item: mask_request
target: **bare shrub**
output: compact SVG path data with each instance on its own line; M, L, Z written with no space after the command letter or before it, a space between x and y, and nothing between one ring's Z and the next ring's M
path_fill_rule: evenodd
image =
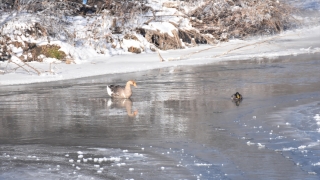
M291 26L294 20L292 16L292 8L285 4L276 0L264 0L260 1L250 0L246 1L240 0L236 1L230 0L210 0L200 7L191 12L190 14L193 26L200 30L201 33L210 33L220 40L226 40L232 37L237 37L242 38L250 35L263 34L270 34L277 33Z
M136 53L137 54L141 53L141 49L136 47L135 47L132 46L128 48L128 52Z

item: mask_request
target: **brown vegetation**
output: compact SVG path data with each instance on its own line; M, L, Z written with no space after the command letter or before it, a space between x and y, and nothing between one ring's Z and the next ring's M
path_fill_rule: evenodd
M278 33L283 30L291 26L294 21L292 14L292 8L287 5L276 0L271 0L257 1L251 0L247 1L239 0L231 0L221 1L215 0L217 1L208 1L202 6L196 9L189 14L191 17L193 27L197 28L202 33L208 33L213 35L217 39L224 41L232 37L241 38L254 35L261 35Z
M13 54L12 49L11 47L20 48L24 51L23 52L22 54L19 58L23 61L25 62L36 61L42 62L43 59L39 55L43 55L46 57L55 58L60 60L64 60L66 56L66 55L63 51L59 50L61 46L55 45L45 45L39 46L34 43L32 43L25 41L21 42L17 41L13 41L10 37L4 36L4 38L0 39L0 59L1 61L5 60L9 60Z

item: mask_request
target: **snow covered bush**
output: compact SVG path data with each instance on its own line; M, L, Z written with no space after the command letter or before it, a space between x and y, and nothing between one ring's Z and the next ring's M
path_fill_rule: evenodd
M233 38L243 38L248 36L278 33L294 24L291 7L277 0L198 0L172 1L134 0L130 1L110 0L89 0L87 5L83 5L81 0L6 0L6 4L2 4L1 8L10 7L11 11L0 14L0 59L4 60L9 58L13 55L27 61L34 60L41 61L33 50L48 44L53 45L57 42L71 46L67 52L59 45L66 55L62 57L77 59L86 58L81 51L76 50L84 47L93 50L98 54L113 55L125 53L140 53L149 51L185 48L199 44L213 44Z

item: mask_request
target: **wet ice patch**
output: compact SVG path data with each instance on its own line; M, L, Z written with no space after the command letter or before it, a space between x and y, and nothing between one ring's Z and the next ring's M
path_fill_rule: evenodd
M268 149L273 149L277 151L286 153L285 157L291 159L298 165L303 169L310 172L318 173L318 170L314 172L314 166L319 166L318 161L313 162L304 160L307 159L318 160L320 155L319 147L320 131L320 114L319 116L320 107L318 102L313 102L308 104L304 104L297 106L288 108L284 108L273 114L269 115L270 121L274 123L273 127L280 126L271 133L276 137L272 140L275 142L268 142ZM295 101L294 99L291 101Z
M34 146L28 145L28 149L24 146L15 146L13 151L5 151L3 146L0 147L0 159L1 163L11 163L10 166L15 167L17 162L20 166L24 166L30 168L24 172L28 173L36 169L38 174L40 172L45 172L45 179L101 179L101 177L108 177L111 179L119 179L119 175L123 179L133 178L138 180L142 174L145 178L150 177L150 172L152 172L152 176L159 177L163 177L163 179L190 179L190 174L184 172L190 172L190 167L198 173L192 173L192 177L205 173L210 170L210 176L214 175L217 177L222 177L216 171L212 164L205 163L196 159L194 155L186 153L185 149L173 149L171 148L158 150L151 146L152 150L151 155L146 149L142 149L143 146L133 148L126 151L119 149L75 147L58 147ZM15 154L20 151L23 156ZM18 161L14 161L12 157L16 157ZM23 152L26 148L30 152ZM40 159L41 164L35 160ZM19 172L19 168L14 170ZM164 155L160 154L165 151ZM179 160L171 160L177 158ZM0 179L2 178L0 172ZM26 179L24 177L19 179Z
M19 179L28 179L29 176L38 177L43 180L41 171L46 179L80 179L91 179L89 178L98 179L102 179L96 174L105 174L112 179L114 179L114 173L103 171L106 166L111 172L121 172L122 167L128 164L133 165L138 164L146 158L142 153L125 153L118 149L112 149L76 147L47 147L43 145L39 146L33 145L26 145L24 146L14 146L7 149L5 145L0 147L0 163L6 163L8 167L18 167L14 170L24 173L19 173L23 177L19 178L19 175L14 175ZM9 169L3 173L10 174ZM0 172L0 179L4 178ZM125 158L126 156L130 157L130 160ZM112 166L116 164L121 166ZM82 149L80 151L76 149Z

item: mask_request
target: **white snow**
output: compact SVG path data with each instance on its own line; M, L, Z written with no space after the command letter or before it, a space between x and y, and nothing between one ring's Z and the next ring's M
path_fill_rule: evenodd
M78 151L77 154L82 155L84 153L82 151Z
M296 149L298 148L289 147L287 148L283 148L283 151L291 151Z
M143 157L143 154L135 153L134 152L134 156L137 157Z
M127 164L125 163L117 163L116 165L120 167L121 166L125 166Z
M212 164L201 163L197 163L194 165L199 166L212 166Z
M316 121L320 121L320 115L318 114L317 113L314 117L314 118Z
M152 30L157 31L157 30L162 33L166 33L170 35L171 36L175 36L172 33L172 31L176 30L176 27L172 24L168 22L152 22L150 23L148 24L150 25L145 25L141 28Z
M320 162L318 162L316 163L311 164L314 166L320 166Z
M248 147L249 146L256 144L249 141L247 143Z
M265 145L261 144L262 143L257 143L258 148L265 148Z
M107 158L106 161L113 161L117 162L121 161L121 157L109 157L111 158Z
M299 149L304 149L308 146L304 145L302 145L297 148Z

